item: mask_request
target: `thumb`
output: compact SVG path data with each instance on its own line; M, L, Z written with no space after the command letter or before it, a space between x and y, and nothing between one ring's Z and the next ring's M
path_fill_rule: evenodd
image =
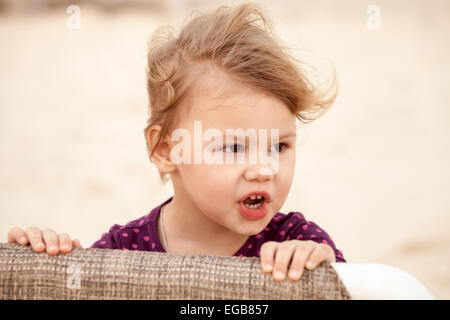
M83 248L79 240L77 239L73 239L72 242L72 246L75 248Z

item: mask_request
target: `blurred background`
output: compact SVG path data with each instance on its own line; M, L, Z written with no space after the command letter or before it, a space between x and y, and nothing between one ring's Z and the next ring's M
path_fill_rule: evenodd
M424 1L352 0L344 1L322 0L316 1L284 0L280 1L259 1L269 12L275 31L297 57L314 64L326 80L332 67L336 68L340 86L338 98L329 112L314 122L300 127L295 180L282 212L299 211L326 230L349 262L389 264L407 271L428 287L437 298L450 299L450 128L450 57L450 2L446 0ZM152 32L161 25L171 24L178 30L186 16L193 11L214 9L220 5L235 5L242 1L193 0L175 1L128 1L0 0L0 241L6 242L8 230L13 226L51 228L79 239L87 248L114 224L123 224L144 215L172 195L172 184L161 185L155 165L149 163L143 132L147 117L145 78L147 44Z

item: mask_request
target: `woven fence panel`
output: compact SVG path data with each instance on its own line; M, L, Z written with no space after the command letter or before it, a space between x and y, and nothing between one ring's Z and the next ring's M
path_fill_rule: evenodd
M348 292L330 264L324 262L312 271L305 270L301 280L296 282L285 280L281 282L274 281L271 276L262 272L259 258L191 255L186 255L154 252L99 249L73 249L70 253L51 256L45 253L36 253L28 246L0 243L0 299L62 299L81 300L94 299L172 300L235 299L249 300L304 299L350 299Z

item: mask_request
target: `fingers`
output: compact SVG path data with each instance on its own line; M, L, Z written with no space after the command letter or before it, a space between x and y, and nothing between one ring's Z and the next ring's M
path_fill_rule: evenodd
M63 233L57 235L55 231L50 229L46 229L42 231L42 233L46 246L48 255L55 255L59 253L68 253L72 251L73 245L72 241L69 235ZM80 243L78 242L77 246Z
M289 271L289 278L294 281L301 279L304 270L305 264L312 251L314 250L314 244L309 244L305 246L299 245L295 248L295 250L292 261Z
M59 243L58 238L55 231L50 229L44 229L42 232L42 236L44 240L46 246L47 252L50 255L56 255L59 251Z
M275 255L276 250L280 243L272 241L269 241L264 243L263 244L260 249L260 256L261 266L264 272L271 272L273 271L273 267Z
M72 249L72 242L68 234L63 233L58 235L59 251L60 249L61 253L67 253L71 251Z
M288 266L289 268L288 276L291 280L296 281L300 279L303 273L304 265L306 260L313 250L316 245L316 243L312 241L305 241L293 240L284 242L277 252L276 257L274 277L275 280L284 280L287 272Z
M284 280L287 274L292 281L296 281L301 278L305 267L311 270L313 269L323 261L335 262L335 257L333 249L329 245L317 243L313 241L308 241L292 240L290 241L278 242L270 241L263 244L260 251L261 265L264 272L268 273L272 273L273 278L278 281Z
M305 261L313 249L314 247L314 242L308 241L290 240L292 241L276 242L270 241L265 243L261 246L260 255L262 267L263 271L268 273L271 272L275 280L280 281L284 280L286 276L288 268L290 265L289 276L292 280L296 280L300 279Z
M306 266L309 270L312 270L323 261L335 262L336 261L334 252L332 248L328 245L323 243L321 243L316 246L311 254L308 259Z
M20 228L16 227L14 227L8 232L7 241L9 243L17 243L23 245L29 244L28 243L28 239L24 230Z
M45 250L45 246L44 242L42 238L41 231L36 227L31 227L27 229L26 229L25 233L31 246L35 252L42 252Z
M73 239L72 242L72 246L75 248L82 248L82 246L79 240L77 239Z
M280 281L284 280L287 272L288 267L290 263L294 252L298 244L294 241L286 241L279 245L275 255L275 259L273 275L274 279Z
M17 243L22 245L26 245L29 243L34 251L39 253L46 250L49 255L55 255L59 253L69 253L74 248L82 248L80 241L76 239L72 241L69 235L65 234L65 233L57 235L55 231L50 229L45 229L41 231L38 227L31 227L25 230L16 227L11 229L8 233L7 239L8 243Z

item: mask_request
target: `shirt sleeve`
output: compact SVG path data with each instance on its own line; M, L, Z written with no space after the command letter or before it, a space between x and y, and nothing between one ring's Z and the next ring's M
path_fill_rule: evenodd
M319 243L324 243L329 245L333 250L335 254L336 262L346 262L342 252L336 248L334 241L331 238L325 231L312 221L307 221L301 213L296 213L283 225L292 226L286 232L287 237L283 240L295 240L293 239L308 241L306 240L310 240Z
M122 245L119 233L118 231L119 225L113 225L115 226L111 227L108 233L103 233L102 237L98 240L91 246L91 248L112 249L122 249Z

